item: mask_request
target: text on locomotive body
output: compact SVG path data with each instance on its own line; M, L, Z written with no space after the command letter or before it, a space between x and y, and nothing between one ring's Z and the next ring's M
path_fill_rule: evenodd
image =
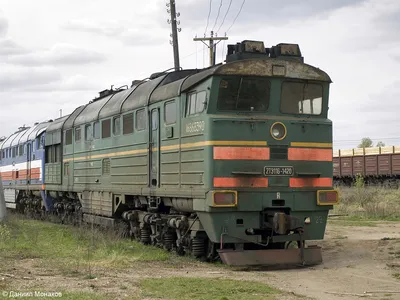
M268 175L277 176L293 176L294 172L294 168L290 166L280 167L273 167L265 166L264 169L264 176L270 176Z

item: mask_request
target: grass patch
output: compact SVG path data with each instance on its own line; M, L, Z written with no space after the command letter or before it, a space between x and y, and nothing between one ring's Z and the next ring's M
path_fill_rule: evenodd
M163 261L169 259L169 254L163 250L145 246L141 244L119 236L110 231L95 228L75 227L26 219L13 216L8 219L7 223L3 224L0 229L0 255L2 260L8 260L30 258L37 258L46 266L53 264L57 264L65 270L75 273L82 266L87 267L89 263L92 266L123 268L128 267L130 263L141 261Z
M196 278L172 277L158 279L148 278L141 281L140 286L144 297L159 298L157 297L179 300L238 300L242 300L275 299L275 296L280 293L278 290L273 289L267 285L255 282L231 280L232 279L218 279Z
M339 239L337 240L346 239L349 237L343 235L339 235L332 238L335 239Z
M354 187L338 187L337 189L339 193L340 199L339 205L335 206L332 213L337 214L347 214L351 220L373 220L400 221L400 203L398 200L400 197L400 189L392 189L380 187L373 187L365 186L362 178L361 177L357 179Z
M395 273L391 275L393 276L391 277L395 277L393 278L400 280L400 273Z

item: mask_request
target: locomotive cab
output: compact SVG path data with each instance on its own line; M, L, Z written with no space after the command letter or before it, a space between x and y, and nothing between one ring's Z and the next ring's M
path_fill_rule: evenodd
M265 49L262 42L246 41L228 48L227 63L215 70L210 83L206 112L202 129L212 145L208 153L210 187L204 211L197 214L211 240L220 246L219 254L226 264L243 264L279 262L304 262L313 263L321 261L320 249L313 247L305 248L305 240L323 239L329 210L338 202L337 192L332 189L332 122L328 119L329 87L331 80L325 72L304 63L298 45L282 44ZM298 248L284 251L290 252L275 252L294 245Z

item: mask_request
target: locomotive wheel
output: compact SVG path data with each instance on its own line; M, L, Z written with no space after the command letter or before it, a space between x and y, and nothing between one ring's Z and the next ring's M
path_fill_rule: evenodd
M183 256L185 255L185 251L183 246L180 246L176 248L176 254L179 256Z
M216 261L218 258L219 257L216 250L217 248L217 244L212 242L209 239L207 243L206 257L207 261L212 262Z

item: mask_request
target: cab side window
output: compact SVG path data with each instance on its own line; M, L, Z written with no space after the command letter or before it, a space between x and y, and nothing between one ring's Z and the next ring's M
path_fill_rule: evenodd
M170 101L165 104L164 115L165 124L168 125L176 123L177 117L177 112L176 105L175 101Z
M201 113L204 109L205 108L206 96L206 91L202 91L197 93L192 93L188 95L186 105L186 116L189 116Z
M136 122L135 126L137 131L141 131L145 129L146 129L146 113L144 109L143 109L136 111Z

